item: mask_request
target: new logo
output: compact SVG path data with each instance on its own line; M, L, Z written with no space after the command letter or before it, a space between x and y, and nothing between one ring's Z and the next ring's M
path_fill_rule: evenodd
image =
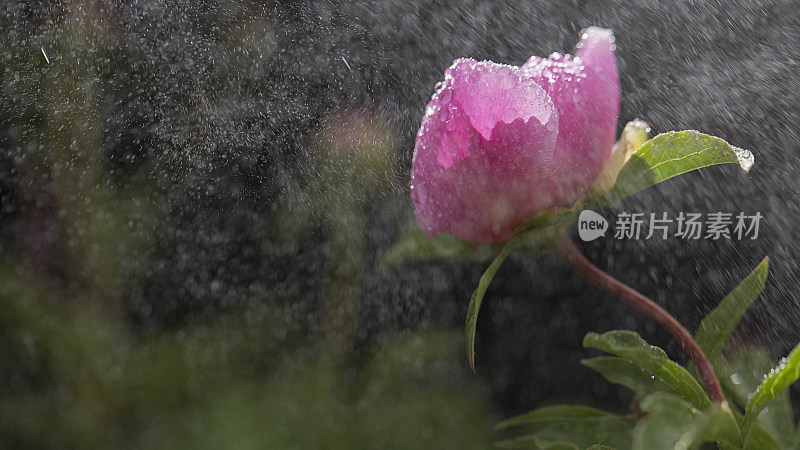
M578 221L578 229L580 238L586 242L594 240L601 236L604 236L609 227L606 219L594 211L588 210L583 210L580 215Z

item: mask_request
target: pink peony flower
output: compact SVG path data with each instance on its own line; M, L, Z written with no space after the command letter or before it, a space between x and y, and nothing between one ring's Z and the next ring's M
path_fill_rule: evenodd
M443 232L473 242L496 242L509 239L515 226L536 213L555 206L570 206L586 192L608 161L614 142L619 111L619 83L614 52L613 35L610 30L592 27L584 31L575 57L555 53L546 58L532 57L520 67L459 58L445 72L445 80L439 84L427 108L417 138L412 166L411 195L418 223L429 238Z

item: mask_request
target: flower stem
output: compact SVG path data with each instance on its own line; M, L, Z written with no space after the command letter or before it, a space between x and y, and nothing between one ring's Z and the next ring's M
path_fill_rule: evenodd
M720 383L708 359L690 333L671 315L657 304L640 293L601 270L584 257L564 231L560 242L556 249L557 256L569 267L581 277L642 312L652 319L673 336L687 353L697 368L705 384L711 399L718 402L725 402Z

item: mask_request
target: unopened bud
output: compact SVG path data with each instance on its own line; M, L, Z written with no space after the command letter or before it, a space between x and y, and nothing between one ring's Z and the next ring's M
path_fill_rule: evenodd
M614 146L610 159L603 170L593 184L590 190L590 194L596 197L600 197L612 188L616 183L617 178L621 170L631 157L644 143L650 139L650 126L645 122L637 119L627 123L618 142Z

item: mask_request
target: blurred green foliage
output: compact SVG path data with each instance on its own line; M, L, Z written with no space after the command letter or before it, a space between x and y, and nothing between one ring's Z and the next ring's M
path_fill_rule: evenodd
M199 449L283 449L422 448L455 449L486 448L491 445L491 410L459 358L461 340L457 332L429 330L397 332L354 356L365 248L365 203L388 184L396 146L393 130L372 126L373 116L363 112L325 123L319 139L306 145L313 161L308 187L287 194L274 220L263 227L293 241L305 239L322 220L333 249L321 300L321 332L308 326L317 319L298 316L291 303L306 293L279 292L271 286L250 295L238 305L173 323L142 326L129 317L129 300L148 287L145 272L153 269L160 233L170 232L166 218L185 187L186 166L202 163L181 159L188 148L214 148L214 121L236 107L239 89L258 89L266 95L293 87L289 79L263 77L285 69L266 64L278 44L274 22L267 17L252 15L247 2L237 4L242 11L207 15L198 23L209 28L203 34L219 41L221 58L208 76L209 97L182 99L188 133L163 144L160 158L145 158L112 177L104 142L113 89L161 96L151 68L134 65L137 49L122 42L110 7L86 1L53 5L46 20L4 14L0 72L11 137L7 156L14 164L17 202L12 245L0 255L0 447L42 449L188 448ZM228 34L214 25L225 21Z
M4 290L0 296L2 312L0 374L4 380L0 408L0 440L5 448L198 448L262 449L435 448L488 448L491 437L487 406L467 379L459 359L460 338L457 333L434 331L405 332L386 339L363 365L345 368L350 385L349 390L313 348L297 348L279 337L288 335L284 320L266 307L225 314L172 329L135 337L123 324L92 311L77 301L64 303L7 263L0 273Z

